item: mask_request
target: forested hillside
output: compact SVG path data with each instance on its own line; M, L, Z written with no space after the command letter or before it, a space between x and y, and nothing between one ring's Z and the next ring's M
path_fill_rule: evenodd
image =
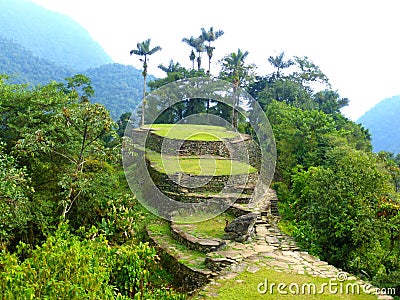
M131 66L113 63L115 64L104 65L99 67L86 70L81 73L91 78L95 94L92 101L103 104L110 112L113 119L116 120L124 113L133 111L142 98L143 80L141 73L141 71ZM155 76L148 76L147 81L155 80Z
M365 128L369 129L372 137L372 142L374 152L385 151L392 152L395 154L400 154L400 130L399 132L400 124L400 96L395 96L383 100L359 118L357 122L362 123Z
M72 76L74 73L73 69L60 66L43 58L33 55L33 53L25 48L9 39L5 38L0 35L0 73L10 76L9 81L16 83L29 83L33 85L49 83L52 80L61 81L68 77Z
M110 111L111 116L116 120L124 113L131 112L140 101L142 96L143 82L141 71L131 66L116 64L109 64L98 67L88 69L78 73L86 74L92 80L92 84L96 91L94 96L91 100L105 105ZM43 85L47 84L51 81L62 81L78 72L74 69L60 66L47 60L34 55L33 53L20 45L10 40L0 36L0 73L9 75L8 82L17 83L28 83L32 85ZM148 81L154 80L154 76L149 76Z
M61 82L75 74L84 74L89 77L96 92L91 101L103 104L110 112L112 117L115 121L124 113L132 111L142 98L143 80L141 71L131 66L117 64L113 64L111 60L97 43L93 41L85 29L68 17L46 10L25 0L0 0L0 74L7 74L9 83L28 83L32 85L45 85L54 80ZM148 81L152 80L155 76L148 75ZM129 49L126 50L127 56L129 55Z
M73 68L79 71L89 68L111 63L111 59L100 46L100 45L91 38L87 31L69 17L50 11L24 0L0 0L0 35L12 40L29 50L35 55L46 59L59 65Z

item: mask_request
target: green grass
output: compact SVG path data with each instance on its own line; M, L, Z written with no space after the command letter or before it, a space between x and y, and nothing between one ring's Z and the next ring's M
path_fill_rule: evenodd
M154 133L162 137L166 137L172 139L188 140L201 141L220 141L224 139L228 139L232 138L239 137L238 133L232 131L228 131L226 128L219 126L202 125L186 124L154 124L150 125L145 125L144 128L152 128Z
M154 222L148 225L147 228L153 233L159 235L167 235L167 236L171 235L171 231L168 222L161 220L154 220Z
M329 293L329 279L325 278L315 277L308 275L293 274L285 272L279 272L269 268L263 268L255 273L243 272L234 279L226 280L217 280L221 285L218 289L218 300L267 299L298 299L302 300L311 299L348 299L363 300L376 299L376 296L364 294L360 285L360 294L352 293L349 288L350 293L346 293L346 284L355 282L353 281L346 281L342 283L342 294L340 291L339 281L332 281L332 283L337 283L337 294ZM316 294L308 293L307 285L305 285L305 293L301 294L302 285L313 283L316 287ZM261 289L265 286L265 279L267 279L268 287L266 293L262 294L258 292L257 288L260 283L264 283ZM288 293L285 295L279 293L277 287L279 283L287 284L284 290ZM299 294L292 294L289 289L290 284L296 284L291 287L299 287ZM323 284L328 284L323 289L324 293L317 293L322 291ZM270 293L271 289L271 283L275 284L272 289L272 294ZM332 286L332 290L334 291L335 286Z
M182 213L178 215L173 217L173 222L178 224L182 223L183 224L192 224L196 223L203 222L203 220L207 220L211 219L215 217L215 214L209 214L200 212L195 214L190 215L182 214Z
M225 226L226 222L227 219L230 223L234 218L235 217L229 214L225 213L223 214L218 216L212 219L194 224L195 228L193 232L195 236L205 237L222 238L225 232L224 231Z
M235 217L227 213L222 214L217 216L211 219L204 221L191 224L186 227L183 227L183 229L194 236L198 238L222 238L224 234L224 230L226 223L227 219L230 223Z
M216 159L211 157L209 158L189 157L169 156L165 155L161 156L159 153L146 150L146 157L152 164L157 171L167 174L182 173L199 176L212 176L231 175L248 174L257 172L257 169L244 162L234 161L227 159Z

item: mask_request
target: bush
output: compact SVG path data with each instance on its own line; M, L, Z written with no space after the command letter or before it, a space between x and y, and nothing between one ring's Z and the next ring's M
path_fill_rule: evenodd
M30 299L37 298L64 299L113 299L114 295L113 288L108 283L110 276L109 267L111 263L110 252L106 240L101 238L81 240L69 232L67 224L61 224L53 235L49 236L43 245L33 250L23 244L18 245L18 254L29 257L20 263L16 253L12 254L3 251L0 256L0 294L2 299L13 299L17 298Z
M151 284L151 275L156 270L158 258L154 249L147 244L129 245L118 247L110 247L106 239L97 233L97 229L93 228L90 232L84 232L82 237L71 234L66 223L60 223L56 232L52 235L48 236L44 244L32 250L26 244L20 243L17 253L11 254L4 250L0 253L0 299L31 299L35 298L60 299L131 299L184 299L184 296ZM18 256L27 258L22 262Z
M17 168L15 160L12 156L3 153L3 144L0 143L0 249L7 247L23 233L31 216L29 196L33 190L29 185L30 179L27 177L25 168Z

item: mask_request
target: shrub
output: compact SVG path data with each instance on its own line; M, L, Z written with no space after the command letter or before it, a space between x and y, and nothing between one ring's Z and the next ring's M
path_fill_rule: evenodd
M60 223L56 232L52 235L48 236L44 244L33 249L22 243L18 246L18 252L11 254L4 249L0 254L0 299L31 299L35 298L56 299L158 299L184 299L184 295L178 294L173 291L151 285L151 276L159 267L157 263L158 259L155 250L146 243L111 247L103 236L99 236L96 227L88 232L84 232L82 237L71 234L67 223ZM23 262L18 256L26 258Z

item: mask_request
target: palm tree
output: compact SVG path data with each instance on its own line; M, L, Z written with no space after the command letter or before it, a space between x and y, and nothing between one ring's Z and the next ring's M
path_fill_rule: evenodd
M192 36L189 38L183 38L182 41L184 42L194 49L198 54L197 58L198 70L200 70L201 66L201 53L205 51L204 42L202 36L200 36L196 38ZM192 58L192 55L189 57Z
M211 42L213 42L225 33L223 32L225 31L219 30L215 32L214 31L213 27L209 27L211 28L207 31L203 28L201 28L202 33L201 35L204 41L208 42L208 45L205 46L206 50L209 60L209 64L208 73L210 73L211 61L213 54L213 49L214 51L215 47L211 46Z
M196 57L194 51L193 50L193 48L189 57L192 62L192 68L194 71L194 62Z
M286 53L282 52L280 54L275 57L271 56L269 56L268 61L271 65L277 69L276 76L276 78L280 78L281 77L280 70L287 68L294 64L294 63L291 59L287 60L284 60L284 56L285 54Z
M238 104L237 97L237 90L241 83L242 79L246 78L249 72L249 67L244 66L244 59L248 56L249 52L248 51L242 52L241 49L238 49L237 53L232 53L224 57L223 62L222 75L231 80L233 84L232 121L232 126L237 127L237 115L236 108Z
M182 67L179 62L176 62L176 63L172 60L170 60L168 66L163 66L165 65L161 64L157 67L166 73L172 73L176 72L181 71Z
M160 50L162 50L160 46L153 47L155 48L150 49L150 39L148 39L140 43L137 43L137 49L134 49L130 51L130 55L134 54L139 56L143 56L144 58L145 59L140 58L140 61L143 62L143 68L142 75L144 79L143 90L142 110L141 115L141 126L145 125L144 124L145 107L146 101L145 102L146 90L147 65L147 57L151 55Z

